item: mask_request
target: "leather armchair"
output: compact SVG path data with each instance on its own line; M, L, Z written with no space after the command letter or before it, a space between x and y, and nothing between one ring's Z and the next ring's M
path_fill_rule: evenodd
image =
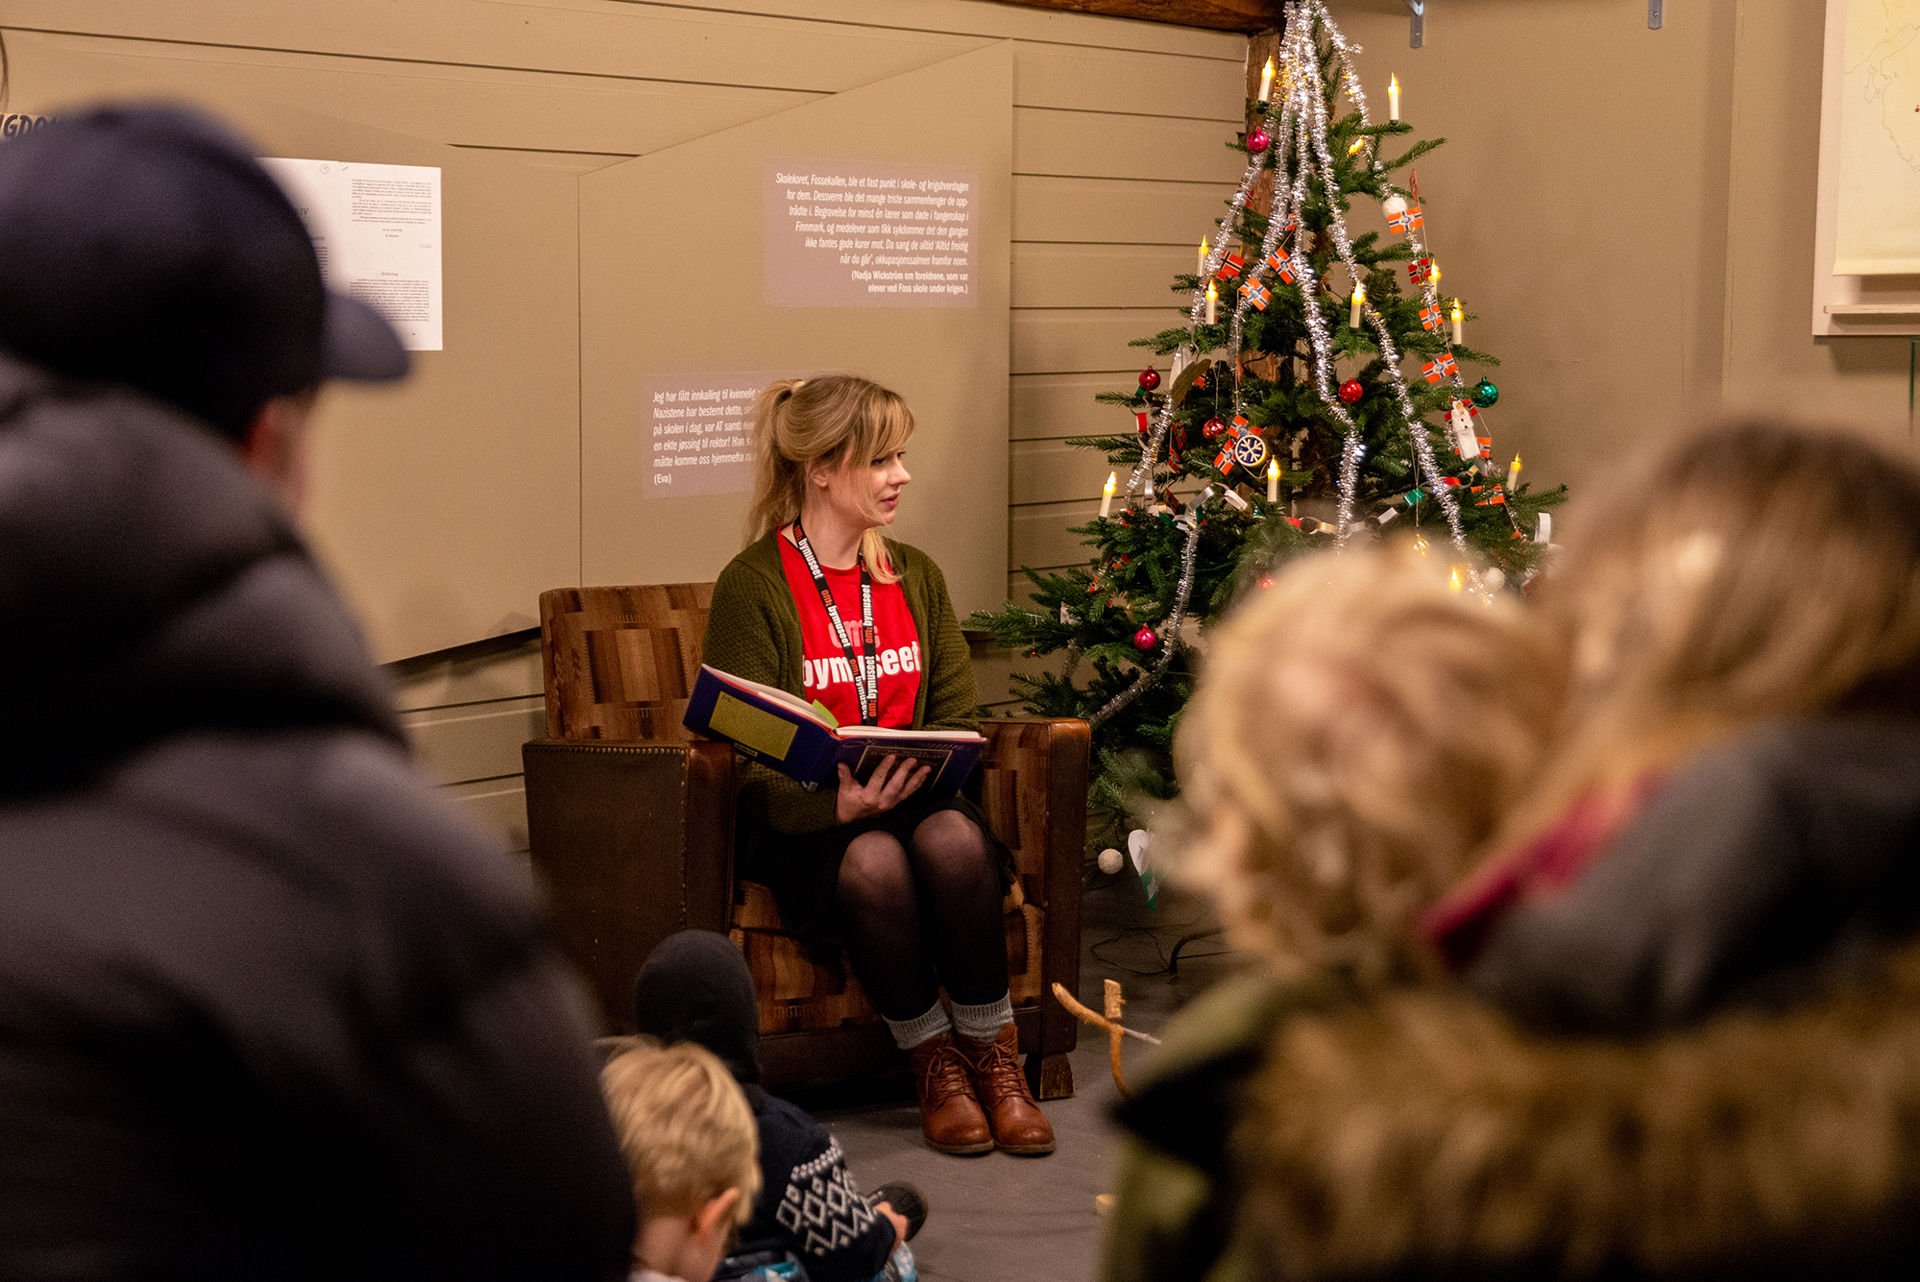
M782 928L768 889L732 875L734 756L730 745L692 739L681 725L711 598L711 584L556 589L541 595L541 620L548 735L523 747L532 860L547 892L563 945L593 989L609 1032L630 1032L632 979L655 944L676 929L697 928L727 932L748 958L759 996L763 1068L768 1084L834 1080L883 1070L901 1063L883 1025L843 962L817 963ZM1056 1099L1073 1091L1068 1059L1079 1026L1051 995L1052 982L1077 988L1081 876L1089 738L1085 722L1065 719L990 719L982 724L989 745L969 790L1015 858L1019 875L1004 904L1016 1024L1037 1094Z

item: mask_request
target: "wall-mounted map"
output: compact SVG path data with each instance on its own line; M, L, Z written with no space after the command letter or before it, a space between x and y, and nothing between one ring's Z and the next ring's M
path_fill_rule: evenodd
M1911 0L1846 0L1840 105L1840 126L1834 275L1920 275L1920 133L1920 5Z

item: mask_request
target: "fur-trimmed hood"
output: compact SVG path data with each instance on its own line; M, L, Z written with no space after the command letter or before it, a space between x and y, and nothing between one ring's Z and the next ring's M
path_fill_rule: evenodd
M1301 1011L1277 1025L1231 1141L1231 1164L1241 1175L1236 1234L1284 1278L1908 1278L1920 1276L1920 943L1906 942L1871 975L1785 1011L1741 1010L1639 1042L1546 1037L1526 1032L1460 994L1402 994L1340 1012Z

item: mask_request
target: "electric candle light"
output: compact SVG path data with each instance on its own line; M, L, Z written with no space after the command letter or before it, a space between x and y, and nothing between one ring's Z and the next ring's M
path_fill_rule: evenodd
M1516 453L1511 462L1507 473L1505 489L1510 493L1516 489L1523 467L1521 456Z
M1270 56L1266 61L1262 73L1259 94L1259 102L1264 103L1270 102L1270 96L1276 68L1273 60Z
M1430 280L1437 294L1439 285L1442 278L1441 270L1436 260L1432 260L1430 266Z
M1211 248L1208 240L1204 235L1198 250L1198 264L1196 270L1197 275L1205 273L1205 267Z
M1270 460L1267 471L1267 478L1266 499L1269 504L1276 504L1278 500L1278 491L1280 470L1277 458Z
M1357 329L1361 324L1363 308L1366 301L1366 292L1363 284L1356 281L1351 298L1350 319L1350 326Z
M1390 122L1399 123L1400 103L1400 88L1396 74L1391 77L1388 91Z
M1217 323L1217 288L1213 282L1209 281L1206 293L1206 299L1205 322L1210 325Z
M1455 346L1464 346L1463 331L1463 312L1460 300L1456 298L1453 302L1451 312L1452 334L1452 341Z
M1101 504L1099 511L1100 518L1105 519L1109 517L1113 500L1117 489L1117 473L1111 471L1103 487Z
M1450 589L1456 592L1464 591L1464 584L1460 569L1456 566L1450 571L1449 584Z

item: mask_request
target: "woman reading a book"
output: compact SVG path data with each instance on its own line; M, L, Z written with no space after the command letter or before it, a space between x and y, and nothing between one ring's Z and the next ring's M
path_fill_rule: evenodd
M862 781L842 765L837 789L812 791L760 764L742 763L742 871L772 888L786 927L814 948L840 947L914 1069L926 1143L944 1153L1050 1153L1053 1132L1029 1093L1016 1054L1001 911L1007 857L975 808L961 796L923 796L928 768L906 757L888 757ZM778 381L761 392L755 410L756 481L750 524L755 539L722 571L715 587L702 659L712 667L813 700L842 724L929 729L975 729L975 688L969 658L940 570L923 552L885 537L910 476L903 460L915 421L899 395L857 376Z

